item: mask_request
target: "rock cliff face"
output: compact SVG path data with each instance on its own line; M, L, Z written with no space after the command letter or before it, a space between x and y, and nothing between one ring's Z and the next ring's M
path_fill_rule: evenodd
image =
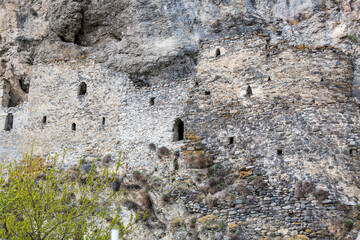
M359 112L360 90L360 2L349 0L285 0L269 1L247 0L29 0L0 0L0 158L8 160L19 157L33 146L35 154L46 156L65 149L68 166L75 164L81 159L95 161L110 153L113 161L120 151L128 166L124 171L123 182L129 193L125 202L133 211L148 210L150 215L131 239L291 239L315 238L320 239L355 239L360 214L354 206L360 203L359 159L360 145L360 117ZM135 174L132 170L140 170L142 178ZM151 206L143 201L145 194Z

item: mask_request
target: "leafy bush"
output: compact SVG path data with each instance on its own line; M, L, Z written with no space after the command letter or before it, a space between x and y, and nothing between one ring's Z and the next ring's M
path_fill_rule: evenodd
M121 191L108 191L115 177L111 177L105 168L101 177L96 177L93 170L87 174L85 182L80 181L81 176L76 180L63 170L63 163L55 158L46 160L38 157L34 157L30 154L24 156L22 160L6 165L1 165L2 175L0 179L0 207L1 211L0 218L0 239L32 239L36 240L57 239L100 239L109 239L111 229L115 228L119 229L121 237L132 230L132 224L124 225L114 202L121 196ZM121 164L119 160L116 171ZM112 176L116 176L116 172L112 172Z

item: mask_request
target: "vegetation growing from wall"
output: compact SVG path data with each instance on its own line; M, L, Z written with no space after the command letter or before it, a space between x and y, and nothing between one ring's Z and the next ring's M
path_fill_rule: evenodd
M30 155L24 155L22 160L7 165L0 165L3 174L0 180L0 226L0 239L32 239L36 240L55 239L110 239L110 230L115 228L120 230L120 235L123 236L131 231L133 227L132 221L136 219L131 219L129 224L124 224L120 215L120 210L116 202L120 200L122 191L111 191L111 184L116 180L117 172L121 164L119 159L116 171L111 173L105 168L102 173L96 173L93 163L90 170L83 172L81 166L65 172L62 161L58 161L58 157L46 159Z

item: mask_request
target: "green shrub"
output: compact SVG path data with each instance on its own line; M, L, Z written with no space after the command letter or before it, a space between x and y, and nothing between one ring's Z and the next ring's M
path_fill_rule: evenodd
M86 176L84 181L80 181L81 175L77 180L67 174L69 173L63 170L63 161L57 161L57 157L50 159L35 157L31 154L24 156L22 160L6 165L1 165L2 174L0 178L0 207L1 211L0 218L0 239L34 239L38 240L57 239L83 239L85 235L90 239L109 239L111 229L115 228L119 229L122 236L131 231L132 224L124 225L120 216L119 209L114 203L121 196L121 192L107 191L116 177L121 164L120 159L115 172L111 173L111 177L105 168L101 177L95 175L95 172L91 170ZM98 222L108 222L103 224Z

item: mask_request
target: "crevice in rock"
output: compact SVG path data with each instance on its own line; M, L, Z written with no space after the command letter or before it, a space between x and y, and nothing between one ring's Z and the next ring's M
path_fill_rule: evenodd
M8 113L6 117L5 122L4 130L7 131L11 131L13 127L13 115L12 113Z
M29 93L30 83L25 81L27 80L23 77L19 77L19 83L21 88L25 93Z
M7 107L15 107L19 105L24 101L22 99L12 88L9 93L9 97L10 97L8 101Z

